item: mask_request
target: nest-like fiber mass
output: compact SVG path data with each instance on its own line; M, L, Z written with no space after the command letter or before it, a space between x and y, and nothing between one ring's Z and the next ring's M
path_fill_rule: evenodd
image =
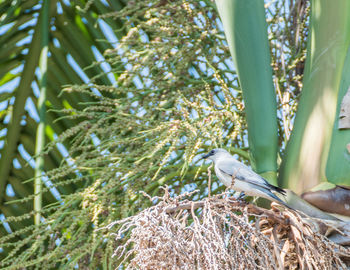
M347 269L344 258L350 258L350 249L335 244L319 233L316 228L306 221L296 212L274 206L269 210L235 200L224 194L209 198L199 202L193 202L186 199L187 194L171 198L166 190L165 196L160 198L159 203L133 216L111 224L107 227L110 231L117 227L115 234L116 248L114 254L118 259L121 265L128 269Z

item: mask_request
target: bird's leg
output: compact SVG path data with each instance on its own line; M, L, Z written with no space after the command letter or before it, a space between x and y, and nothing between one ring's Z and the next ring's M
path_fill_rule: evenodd
M243 191L241 193L240 191L239 197L238 195L237 200L244 201L246 200L244 200L246 195L245 194Z

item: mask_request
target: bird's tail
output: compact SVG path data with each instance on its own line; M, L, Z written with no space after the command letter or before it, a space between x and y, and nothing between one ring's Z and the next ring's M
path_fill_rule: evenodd
M286 191L283 189L273 185L267 182L270 189L274 191L283 195L286 195Z
M272 200L280 204L281 204L289 209L295 210L293 208L288 205L287 204L287 203L282 200L273 193L270 191L265 192L269 195ZM280 192L278 193L282 193L284 195L286 192L283 190L284 193Z

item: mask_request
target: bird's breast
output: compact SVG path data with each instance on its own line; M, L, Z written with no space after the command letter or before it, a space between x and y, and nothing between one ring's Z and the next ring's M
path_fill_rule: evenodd
M231 187L232 183L232 177L224 173L216 166L215 167L215 171L216 175L218 178L225 186L230 187Z

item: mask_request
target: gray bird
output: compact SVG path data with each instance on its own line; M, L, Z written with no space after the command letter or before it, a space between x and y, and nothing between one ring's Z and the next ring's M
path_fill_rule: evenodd
M236 160L229 152L224 149L218 148L212 150L201 158L208 159L213 161L215 165L215 172L220 181L226 186L232 188L233 190L243 192L247 195L252 196L256 196L265 198L269 200L277 202L289 208L291 208L273 193L274 192L284 195L287 193L284 190L280 188L270 184L262 177L253 171L248 167L244 164Z

